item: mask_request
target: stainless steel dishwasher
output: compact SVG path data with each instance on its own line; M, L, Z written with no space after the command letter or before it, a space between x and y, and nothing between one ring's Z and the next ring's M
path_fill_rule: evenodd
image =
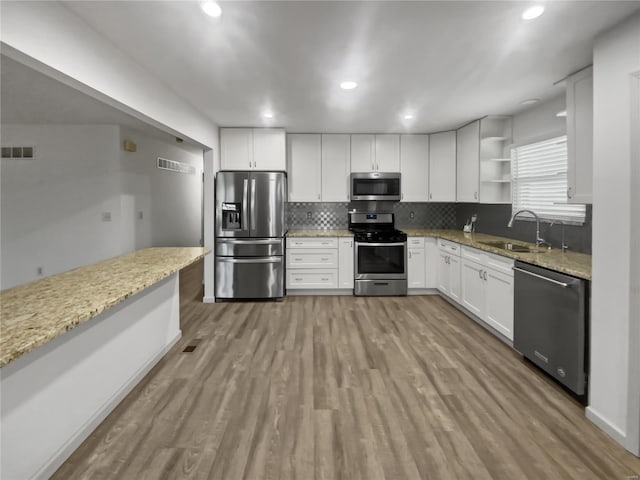
M514 267L514 348L577 395L586 394L587 373L588 293L587 281L547 269L522 262L516 261Z

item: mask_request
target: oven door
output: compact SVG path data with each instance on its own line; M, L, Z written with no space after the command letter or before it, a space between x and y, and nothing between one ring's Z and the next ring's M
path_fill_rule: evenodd
M406 242L390 243L375 243L355 242L355 280L400 279L407 279L406 269L407 257Z

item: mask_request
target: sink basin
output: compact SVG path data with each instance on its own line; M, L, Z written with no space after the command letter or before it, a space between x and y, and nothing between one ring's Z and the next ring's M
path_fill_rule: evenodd
M499 249L522 253L543 253L547 250L542 248L533 246L521 245L508 242L498 241L481 241L479 243Z

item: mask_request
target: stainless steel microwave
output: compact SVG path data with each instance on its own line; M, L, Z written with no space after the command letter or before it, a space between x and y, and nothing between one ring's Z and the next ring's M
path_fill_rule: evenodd
M389 173L367 172L365 173L351 173L350 182L350 197L352 201L364 200L365 201L401 201L401 173Z

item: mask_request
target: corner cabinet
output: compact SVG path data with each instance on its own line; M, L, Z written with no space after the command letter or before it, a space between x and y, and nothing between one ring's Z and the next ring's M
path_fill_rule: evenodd
M479 197L480 137L480 121L477 120L457 130L457 177L456 200L459 202L466 202L479 203Z
M456 131L447 131L429 135L429 152L428 195L429 201L438 202L456 202Z
M264 128L220 128L220 153L222 170L251 170L274 171L286 171L286 150L285 133L284 129Z
M592 203L593 163L593 68L589 67L567 78L566 83L566 104L568 176L568 182L567 199L568 203Z

